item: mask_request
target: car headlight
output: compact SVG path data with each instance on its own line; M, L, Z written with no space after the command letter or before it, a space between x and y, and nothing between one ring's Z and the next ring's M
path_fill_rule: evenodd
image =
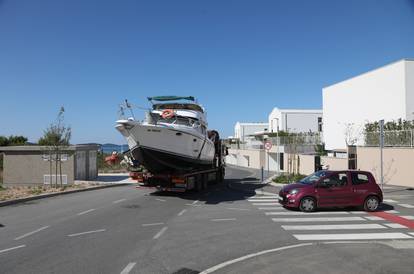
M293 189L289 191L289 194L293 195L298 193L298 189Z

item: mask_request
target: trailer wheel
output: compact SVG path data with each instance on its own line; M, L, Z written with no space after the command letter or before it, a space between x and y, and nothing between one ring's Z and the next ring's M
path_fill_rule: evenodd
M199 175L196 177L195 184L195 188L196 192L198 192L202 191L203 186L202 181L202 177L203 176Z
M208 188L208 178L207 174L203 174L201 175L202 181L202 189L205 190Z

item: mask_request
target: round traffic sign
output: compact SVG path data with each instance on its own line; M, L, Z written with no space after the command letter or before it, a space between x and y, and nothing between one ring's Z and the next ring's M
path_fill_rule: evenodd
M270 150L272 147L272 142L270 141L266 141L264 145L264 146L266 150Z

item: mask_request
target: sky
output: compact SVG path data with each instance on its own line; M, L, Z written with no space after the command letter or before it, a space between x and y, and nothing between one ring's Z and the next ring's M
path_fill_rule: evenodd
M149 107L146 96L167 95L194 95L207 110L210 129L219 129L223 138L232 135L236 121L249 122L266 122L268 115L274 107L285 108L322 108L322 88L340 81L403 58L414 58L414 0L353 0L349 1L331 0L322 1L292 0L185 0L110 1L100 0L0 0L0 135L23 135L36 142L56 116L61 106L65 107L65 122L72 127L72 143L125 143L124 139L114 128L118 115L118 105L127 99L137 107ZM143 118L145 112L136 109L136 117Z

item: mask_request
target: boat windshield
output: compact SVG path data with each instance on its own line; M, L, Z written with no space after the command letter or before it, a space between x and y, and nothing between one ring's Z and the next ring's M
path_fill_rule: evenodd
M197 104L193 104L175 103L169 103L165 104L154 104L153 107L154 110L173 109L181 109L198 111L199 112L204 113L203 109L198 105Z
M312 184L317 181L321 178L326 176L328 175L328 171L324 170L320 170L322 171L318 171L300 180L299 183L304 184Z

